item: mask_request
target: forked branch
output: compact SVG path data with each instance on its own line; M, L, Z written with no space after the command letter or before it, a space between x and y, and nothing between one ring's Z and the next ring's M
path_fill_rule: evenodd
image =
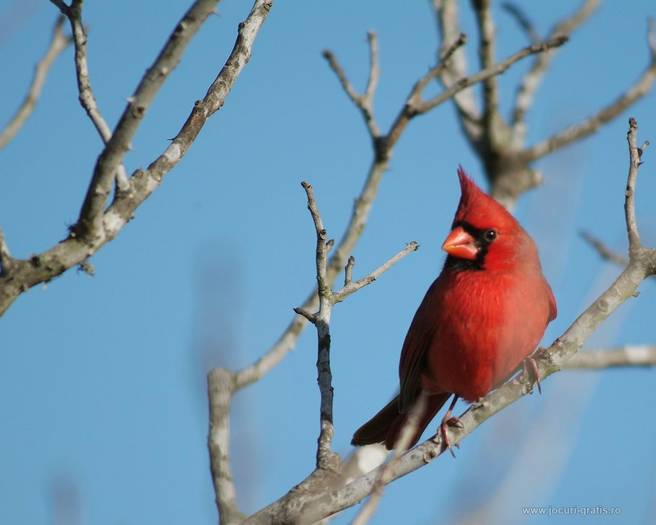
M565 370L594 370L612 368L635 367L649 367L656 366L656 347L649 345L627 345L619 348L600 349L589 351L582 351L578 352L565 362L562 368Z
M115 238L150 194L158 188L166 174L173 169L189 149L206 122L223 104L250 57L256 37L272 5L272 0L256 0L247 18L240 24L235 44L226 62L203 99L195 104L187 120L166 150L145 169L137 170L130 179L131 187L129 192L116 192L112 204L105 210L105 204L112 187L114 174L122 160L128 144L141 121L143 113L174 66L178 63L184 49L205 19L213 12L217 1L197 0L182 18L158 57L140 82L110 140L98 159L80 218L71 229L69 236L51 248L26 260L15 260L11 271L0 276L0 316L19 295L36 284L49 281L67 270L84 262L108 242Z
M431 79L450 63L464 43L464 35L457 35L452 42L442 53L443 60L432 68L415 83L399 110L396 118L387 133L373 136L373 158L362 189L355 201L350 220L341 238L328 261L326 276L328 283L332 285L336 277L343 269L347 263L348 255L352 253L365 227L382 179L386 171L395 146L410 121L416 116L427 112L460 93L466 88L491 76L500 74L513 64L531 54L541 52L549 46L563 44L560 40L526 48L491 68L482 70L473 76L460 78L446 91L427 101L420 98L423 90ZM293 348L298 337L307 324L307 318L297 314L266 353L252 364L236 372L236 383L238 390L258 380L274 368ZM343 70L332 52L324 52L324 56L337 76L343 89L359 111L363 111L359 101L359 96L351 86ZM315 289L311 291L301 308L313 312L318 306L318 297ZM377 46L370 65L370 76L376 69ZM375 82L371 82L365 93L375 93Z
M333 291L327 280L327 254L333 244L333 240L327 240L327 236L314 194L313 186L305 181L301 183L307 195L308 208L312 217L316 234L315 260L319 299L319 308L315 313L300 307L294 309L296 313L306 318L316 327L318 340L317 377L320 394L320 433L318 439L316 462L316 469L338 472L340 465L340 457L331 450L334 431L333 422L333 398L332 375L330 363L331 340L330 329L330 319L334 305L364 287L372 283L381 275L408 254L418 249L419 245L414 241L408 244L406 248L390 259L370 274L354 282L351 277L355 260L353 256L349 256L345 271L345 285L340 291Z
M85 197L75 229L78 236L84 238L86 242L94 242L96 238L103 236L103 212L108 198L111 192L114 175L130 147L131 142L144 116L162 85L179 62L185 49L210 14L214 12L219 0L196 0L176 26L158 56L142 78L133 94L129 99L121 117L104 149L97 160L91 181Z
M656 36L653 23L650 22L647 37L650 53L648 66L638 80L615 100L590 117L530 146L525 145L527 131L526 117L535 100L535 93L555 54L555 47L538 54L518 85L510 118L507 122L498 110L496 84L491 81L485 82L482 99L482 113L472 90L464 92L453 98L461 127L469 143L484 167L493 197L511 208L522 193L540 184L543 177L531 166L535 161L564 147L588 136L616 117L650 91L656 76ZM482 63L491 65L494 61L495 36L491 5L488 0L472 0L472 8L476 17L480 41L478 51ZM449 43L460 27L456 0L432 0L443 48ZM599 5L599 0L582 0L577 10L554 25L546 39L567 37L587 20ZM467 66L464 54L457 53L449 68L443 70L440 76L442 83L447 86L452 85L456 75L466 75ZM524 11L514 4L505 4L505 9L509 11L532 42L536 40L537 34L534 26Z
M100 111L90 83L87 56L87 33L82 21L82 12L83 0L72 0L70 7L61 0L51 0L59 9L62 15L69 19L75 50L75 67L80 103L96 129L102 141L106 145L111 137L111 131ZM117 186L121 191L127 191L130 186L124 166L120 163L115 174Z
M642 246L632 232L638 228L632 222L632 196L635 191L635 181L640 162L636 157L637 127L635 120L631 118L628 131L629 154L631 161L627 183L626 201L627 235L638 243L629 253L629 264L611 286L594 301L550 347L539 355L536 363L543 379L567 366L568 361L575 355L595 329L613 313L621 304L634 295L641 282L656 271L656 251ZM284 509L285 519L301 523L312 523L331 515L355 504L371 493L381 475L381 470L386 469L385 482L389 482L424 466L442 453L441 436L435 436L405 454L390 466L382 466L365 475L358 478L342 488L315 493L298 494L293 506L283 505L278 501L247 520L247 523L267 523L281 517L279 513ZM522 374L491 393L478 403L474 404L459 418L463 427L449 429L449 441L456 444L493 415L532 391L533 379ZM636 351L629 352L635 357Z

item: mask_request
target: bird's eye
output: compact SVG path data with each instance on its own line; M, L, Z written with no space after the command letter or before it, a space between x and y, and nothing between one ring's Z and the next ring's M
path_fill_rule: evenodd
M497 236L497 231L493 229L489 229L484 232L484 237L486 241L491 242L495 240Z

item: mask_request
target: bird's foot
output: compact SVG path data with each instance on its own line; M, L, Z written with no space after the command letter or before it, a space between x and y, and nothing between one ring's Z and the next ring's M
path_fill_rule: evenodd
M537 386L539 394L542 394L540 379L540 373L535 358L532 356L528 356L523 362L524 374L528 376ZM541 351L539 348L534 355Z
M454 427L459 429L463 429L464 425L458 417L452 415L450 409L445 415L440 424L438 431L442 441L444 451L448 449L453 458L455 458L453 447L460 448L458 443L452 444L448 436L448 427Z

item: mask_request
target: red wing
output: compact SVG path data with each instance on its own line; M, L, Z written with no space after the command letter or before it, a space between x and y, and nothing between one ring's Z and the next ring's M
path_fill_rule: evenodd
M436 328L436 314L440 304L436 301L437 289L437 279L428 290L414 317L403 344L399 368L400 384L399 409L402 414L410 409L415 400L420 388L420 377L425 364L426 353L431 346Z
M549 322L554 320L557 316L557 305L555 297L553 293L549 284L545 281L548 293L549 307Z

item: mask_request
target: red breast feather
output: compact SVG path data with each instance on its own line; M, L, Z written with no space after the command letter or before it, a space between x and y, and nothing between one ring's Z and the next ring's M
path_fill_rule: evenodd
M422 331L431 326L432 334L426 353L425 367L420 378L421 387L430 392L452 392L470 401L480 398L504 381L537 346L547 325L556 315L556 303L550 288L543 276L536 246L531 238L511 214L496 201L484 193L468 178L463 169L458 169L462 195L453 224L464 223L478 230L495 229L496 239L490 243L482 261L482 268L464 271L458 268L450 269L448 264L431 287L417 313L419 326L414 329Z

